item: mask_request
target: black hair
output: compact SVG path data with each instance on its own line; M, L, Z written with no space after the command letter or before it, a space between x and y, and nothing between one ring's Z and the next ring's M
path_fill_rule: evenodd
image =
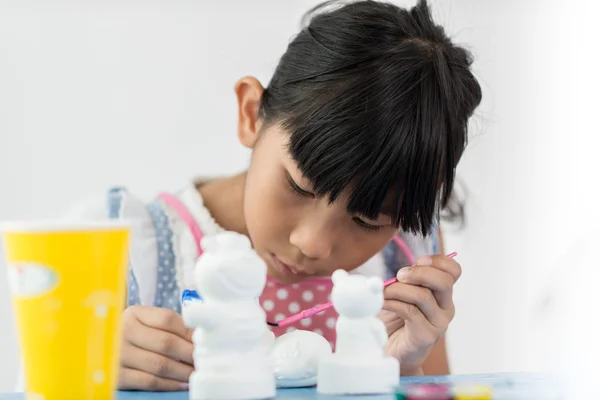
M451 197L456 167L467 143L467 122L482 99L481 88L470 70L472 58L468 51L452 43L441 26L434 24L426 0L420 0L414 8L404 9L392 4L374 1L356 1L326 10L338 2L326 2L312 9L307 15L308 23L290 43L261 99L259 115L265 127L276 123L290 133L288 150L303 174L311 183L317 196L328 196L330 202L336 201L345 189L349 189L348 212L376 218L387 203L390 207L394 224L407 232L429 234L440 213Z

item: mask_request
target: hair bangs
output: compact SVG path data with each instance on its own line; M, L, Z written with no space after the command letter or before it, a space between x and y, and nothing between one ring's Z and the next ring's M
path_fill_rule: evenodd
M395 110L383 114L380 107L375 114L364 108L363 102L357 102L357 93L347 97L353 100L352 104L343 105L336 114L320 115L324 110L331 111L332 106L315 109L308 106L296 112L295 117L284 122L284 128L290 131L289 152L303 175L311 182L315 196L328 197L330 202L335 202L343 193L347 192L347 212L376 220L381 213L389 215L393 224L407 232L426 235L430 232L434 222L439 216L439 194L444 178L450 173L449 188L454 175L454 166L446 157L448 133L439 131L447 126L445 119L431 121L431 112L421 113L422 109L431 98L420 93L427 81L423 81L422 85L414 86L413 93L381 91L380 95L396 105ZM358 103L363 104L362 111L351 108ZM389 98L394 96L398 101ZM380 101L375 97L374 102Z
M371 1L354 1L339 7L342 2L327 2L312 10L310 22L290 43L262 97L259 113L265 125L278 124L289 133L288 151L305 177L311 182L315 194L335 202L343 196L348 212L375 219L382 213L390 216L394 225L406 232L426 235L430 233L451 196L457 166L466 145L468 120L481 100L481 89L470 70L472 59L466 50L453 44L442 28L434 23L426 1L420 0L415 7L408 9L400 8L390 3Z

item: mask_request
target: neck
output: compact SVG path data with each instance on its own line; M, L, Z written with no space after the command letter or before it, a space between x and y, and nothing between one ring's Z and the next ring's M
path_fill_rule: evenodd
M246 176L246 172L245 172L226 178L219 179L205 183L198 188L203 200L205 206L217 223L226 230L236 232L248 236L243 207L244 201L244 192Z

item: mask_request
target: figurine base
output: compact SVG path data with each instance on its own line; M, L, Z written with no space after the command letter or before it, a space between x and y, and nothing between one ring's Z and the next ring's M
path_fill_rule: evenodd
M254 400L271 399L276 396L276 385L273 373L259 374L254 374L246 376L233 376L230 374L216 375L212 374L202 377L195 372L190 376L189 400Z
M398 384L400 376L400 366L398 360L392 357L385 357L381 359L373 360L358 360L354 358L339 357L334 354L330 357L324 359L319 363L317 382L317 392L322 394L333 395L352 395L385 394L393 393Z

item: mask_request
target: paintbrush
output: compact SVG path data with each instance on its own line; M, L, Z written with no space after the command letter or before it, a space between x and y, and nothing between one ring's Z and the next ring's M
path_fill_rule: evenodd
M301 320L311 317L332 307L333 307L333 302L329 302L324 304L304 310L296 314L289 317L283 319L276 323L271 322L267 321L267 324L274 327L284 327ZM395 277L384 282L384 287L386 287L398 281L399 280ZM447 255L447 257L454 258L458 253L454 252Z

